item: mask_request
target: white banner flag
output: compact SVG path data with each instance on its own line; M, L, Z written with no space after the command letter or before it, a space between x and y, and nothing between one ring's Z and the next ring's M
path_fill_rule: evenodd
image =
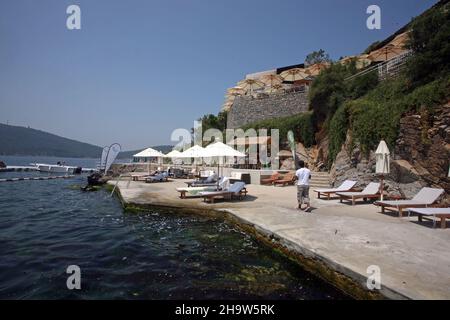
M107 154L105 168L105 173L107 173L107 172L121 150L121 146L117 143L113 143L109 148L109 150Z

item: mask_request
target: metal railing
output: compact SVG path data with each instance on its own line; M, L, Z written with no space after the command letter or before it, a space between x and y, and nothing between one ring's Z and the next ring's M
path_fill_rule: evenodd
M372 72L377 72L379 80L384 80L388 78L396 76L401 71L404 66L406 62L412 55L412 51L409 50L389 60L382 62L370 67L363 70L343 80L348 81L361 76L368 74Z

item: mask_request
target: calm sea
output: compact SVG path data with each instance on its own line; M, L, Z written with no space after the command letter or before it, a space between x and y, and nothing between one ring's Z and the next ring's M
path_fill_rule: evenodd
M124 213L118 200L105 191L81 192L79 187L86 183L86 174L64 180L0 182L0 299L117 299L260 299L343 299L347 298L331 286L301 269L297 264L293 263L221 219L203 217L175 212L164 212L152 211L136 214ZM54 163L64 160L68 165L95 167L97 159L70 159L31 157L0 157L10 165L27 165L34 162ZM78 265L81 270L81 290L68 290L66 285L67 277L66 269L70 265ZM0 178L39 175L36 171L0 173Z

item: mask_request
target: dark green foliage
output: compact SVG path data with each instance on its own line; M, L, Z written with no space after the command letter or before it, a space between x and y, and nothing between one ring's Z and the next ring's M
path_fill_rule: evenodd
M327 53L322 49L318 50L320 51L315 51L307 55L305 60L305 64L308 65L312 65L318 63L327 62L331 62L331 60L328 53Z
M279 131L280 142L282 143L287 141L287 134L291 129L294 134L295 140L301 142L307 147L308 147L314 144L314 130L312 120L312 112L304 113L292 116L264 120L252 123L245 126L241 129L246 130L252 128L256 130L261 129L267 129L270 135L270 129L278 129Z
M348 127L348 123L349 121L346 106L342 104L338 109L332 118L329 125L329 161L329 167L336 157L345 141Z
M314 121L317 127L326 120L329 116L333 114L345 99L346 93L346 87L344 79L353 73L351 69L355 66L346 66L339 64L333 64L328 69L324 70L320 73L312 84L309 94L310 107L314 110Z
M447 0L446 3L431 9L420 16L414 19L411 25L410 39L408 47L414 51L414 56L409 60L407 73L409 78L414 85L426 83L449 73L450 69L450 4Z
M450 97L450 79L445 80L439 79L425 85L421 86L410 92L404 91L406 81L403 77L395 80L386 81L381 84L375 89L365 96L359 99L346 102L345 107L350 120L353 139L360 144L362 151L367 155L369 151L375 148L380 140L384 139L391 148L397 139L401 116L406 113L411 111L432 114L435 107L445 102ZM339 116L336 112L332 122Z
M210 114L205 115L201 118L199 120L202 124L202 128L203 132L204 132L209 129L217 129L223 132L225 132L226 127L227 123L227 112L225 111L221 111L217 116Z

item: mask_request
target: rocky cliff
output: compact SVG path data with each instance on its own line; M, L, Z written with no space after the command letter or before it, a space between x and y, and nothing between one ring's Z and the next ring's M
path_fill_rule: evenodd
M440 202L450 204L450 181L449 175L450 143L450 102L438 108L434 110L433 115L426 111L406 115L401 119L399 135L394 149L391 155L391 173L387 176L385 189L388 193L411 197L422 187L427 186L445 189L445 193ZM351 131L348 131L346 141L331 168L331 175L335 185L339 185L344 179L357 179L360 185L365 185L370 181L378 181L379 177L375 173L375 155L373 150L367 158L361 154L358 144L352 141Z

